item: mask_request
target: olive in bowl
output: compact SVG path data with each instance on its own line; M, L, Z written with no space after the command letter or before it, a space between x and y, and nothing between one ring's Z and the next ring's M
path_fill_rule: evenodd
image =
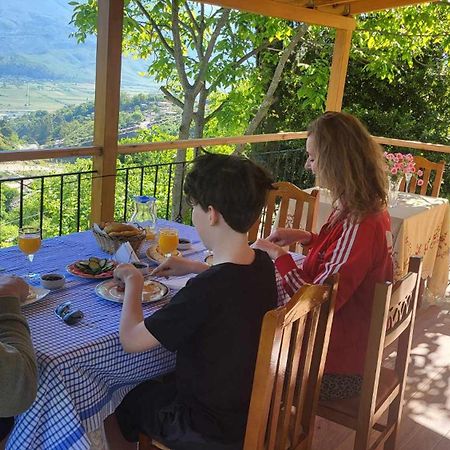
M132 263L144 276L148 274L149 270L149 265L145 263L139 262L134 262Z
M58 289L64 286L65 282L65 278L64 275L56 273L47 273L49 274L45 274L41 275L41 284L44 288L52 290L54 289Z
M187 250L191 248L191 241L188 239L183 238L179 238L179 242L177 248L179 250Z

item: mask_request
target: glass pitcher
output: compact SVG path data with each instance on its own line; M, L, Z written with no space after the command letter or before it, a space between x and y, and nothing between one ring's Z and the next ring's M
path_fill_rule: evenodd
M134 196L135 208L134 212L130 220L130 222L135 224L145 229L146 231L146 239L150 240L155 238L155 234L157 217L156 204L156 197L143 196Z

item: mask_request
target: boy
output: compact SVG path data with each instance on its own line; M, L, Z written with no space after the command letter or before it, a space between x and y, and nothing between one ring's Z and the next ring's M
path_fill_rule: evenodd
M157 383L151 380L138 386L127 395L115 413L122 432L128 441L136 441L140 432L160 440L173 449L207 449L224 448L241 449L245 430L262 319L267 311L276 307L277 295L273 263L265 253L248 247L247 232L260 214L273 181L264 170L245 158L233 156L205 154L197 159L185 182L184 190L189 202L193 207L192 220L203 242L214 253L214 264L211 268L202 262L172 257L155 269L153 274L168 276L197 273L172 299L168 305L147 318L143 318L140 298L143 281L142 275L131 265L119 265L114 276L125 284L125 295L120 325L120 341L127 352L143 351L160 344L172 351L177 351L176 382Z

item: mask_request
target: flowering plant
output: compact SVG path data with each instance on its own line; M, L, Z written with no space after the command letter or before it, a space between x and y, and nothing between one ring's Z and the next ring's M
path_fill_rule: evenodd
M421 177L424 173L420 170L416 170L413 155L409 154L396 153L392 153L384 152L384 156L388 167L390 177L395 181L399 181L405 177L407 184L413 175L417 178ZM419 186L423 185L423 180L418 178L417 183L418 187Z

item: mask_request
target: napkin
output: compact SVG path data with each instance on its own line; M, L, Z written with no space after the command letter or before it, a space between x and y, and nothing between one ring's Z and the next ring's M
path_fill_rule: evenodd
M126 242L121 245L113 256L113 259L120 263L128 263L139 262L139 258L138 257L131 246L129 242Z

